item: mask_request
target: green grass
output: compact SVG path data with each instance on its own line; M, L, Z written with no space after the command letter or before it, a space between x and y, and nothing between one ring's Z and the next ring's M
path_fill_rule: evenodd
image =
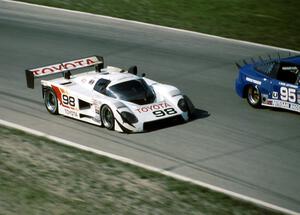
M104 157L58 144L52 141L23 133L19 131L0 126L0 214L6 215L15 214L21 215L26 214L107 214L198 214L244 214L248 215L257 214L278 214L235 199L222 194L213 192L199 186L184 182Z
M178 28L201 32L225 37L238 39L282 47L298 50L300 50L300 15L299 11L300 5L300 1L296 0L212 0L209 1L205 0L174 0L170 1L152 0L68 0L61 1L59 0L22 0L24 1L39 4L76 10L140 21Z

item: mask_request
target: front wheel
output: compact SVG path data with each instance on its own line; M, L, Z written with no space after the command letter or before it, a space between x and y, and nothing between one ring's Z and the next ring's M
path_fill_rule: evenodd
M257 108L261 107L261 94L258 88L253 86L249 86L247 90L247 100L250 105L255 108Z
M57 97L55 93L51 88L47 88L46 90L45 88L44 101L45 105L47 110L48 110L49 113L57 115L58 113L58 104Z
M109 107L108 105L103 105L100 112L100 115L102 123L106 129L113 130L114 128L114 116L112 111Z

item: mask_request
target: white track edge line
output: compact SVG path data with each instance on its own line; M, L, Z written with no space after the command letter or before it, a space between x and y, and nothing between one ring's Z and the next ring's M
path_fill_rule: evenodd
M248 202L276 211L292 215L300 215L300 213L278 206L272 204L261 200L250 197L216 186L197 180L168 171L155 167L138 162L131 159L114 154L99 150L89 147L70 141L38 131L38 130L33 129L14 123L4 120L0 119L0 124L4 126L20 130L33 135L46 138L53 141L82 150L94 153L95 154L103 156L126 163L146 169L155 172L174 178L178 180L189 182L209 189L217 192L225 194L234 198L240 199L246 202Z
M78 11L74 10L59 8L54 7L35 4L32 3L22 2L11 0L2 0L0 1L11 3L30 6L34 7L38 7L52 10L56 10L65 12L69 13L73 13L92 16L100 18L110 19L112 20L130 23L133 24L143 25L151 27L160 28L173 31L177 31L179 32L192 34L204 37L212 38L220 40L228 41L229 42L240 43L242 44L255 46L267 48L280 50L281 51L286 51L295 53L300 54L300 51L284 48L268 45L252 42L235 39L229 38L203 33L187 30L170 27L163 26L154 24L146 23L138 21L130 20L108 16L95 14L87 12Z

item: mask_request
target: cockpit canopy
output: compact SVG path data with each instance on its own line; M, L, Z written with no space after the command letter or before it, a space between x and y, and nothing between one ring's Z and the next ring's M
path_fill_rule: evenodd
M135 79L115 84L115 85L110 86L108 85L112 82L109 80L101 78L97 82L94 87L94 90L98 92L107 96L130 102L141 105L152 103L154 102L155 98L155 94L152 88L146 83L144 79L140 78L141 79Z

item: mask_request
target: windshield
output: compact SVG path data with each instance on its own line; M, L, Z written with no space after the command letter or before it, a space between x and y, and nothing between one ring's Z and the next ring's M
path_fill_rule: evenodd
M109 90L119 99L135 103L140 105L152 103L155 100L155 96L153 91L152 90L143 79L139 79L137 80L133 80L125 82L120 83L109 87Z

